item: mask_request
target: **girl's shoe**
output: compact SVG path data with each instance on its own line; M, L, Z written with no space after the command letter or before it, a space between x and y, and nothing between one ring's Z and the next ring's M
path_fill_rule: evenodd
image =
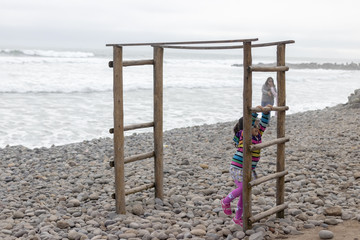
M243 227L243 223L242 218L238 219L237 220L235 216L232 220L232 222L236 224L241 226L242 227Z
M221 202L222 208L224 212L226 215L230 215L232 214L231 205L230 203L227 204L222 201L225 199L222 199Z

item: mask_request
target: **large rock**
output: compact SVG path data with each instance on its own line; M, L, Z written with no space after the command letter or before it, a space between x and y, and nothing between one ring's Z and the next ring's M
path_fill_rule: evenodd
M65 229L70 227L70 224L68 222L60 220L60 221L57 222L56 226L61 229Z
M319 233L320 240L321 239L331 239L335 236L334 235L331 231L325 230L321 230Z
M206 235L206 231L202 229L193 229L192 231L191 229L191 234L195 235L196 236L201 236Z
M135 204L132 209L132 213L139 216L144 214L144 210L143 206L139 204Z
M342 215L342 211L341 207L336 206L334 207L329 207L324 209L324 214L330 216L340 216Z

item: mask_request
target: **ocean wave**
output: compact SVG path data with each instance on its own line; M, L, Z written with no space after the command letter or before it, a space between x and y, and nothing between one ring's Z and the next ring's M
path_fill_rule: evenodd
M114 90L112 88L110 89L97 90L91 89L73 90L10 90L0 91L0 94L64 94L83 93L94 93L109 92Z
M77 89L57 89L43 88L39 89L13 88L4 89L0 90L0 94L83 94L109 92L113 92L112 86L110 87L104 87L101 89L93 87L92 88L86 87L82 88L78 87ZM220 86L216 83L209 85L202 85L198 84L194 85L190 85L182 84L184 85L176 84L172 84L164 85L164 92L168 89L187 89L192 90L201 89L226 88L232 89L237 87L237 84L224 84ZM124 92L153 91L153 86L124 86Z
M286 67L287 66L291 69L316 69L335 70L360 70L360 64L351 62L352 63L318 63L313 62L309 63L286 63ZM265 67L267 67L276 66L276 63L259 63L254 66ZM232 66L237 67L241 67L244 65L242 64L232 64Z
M27 50L13 49L1 49L0 51L0 55L7 56L18 56L39 57L43 57L64 58L84 58L93 57L96 55L95 54L91 52L73 51L65 51L45 50L31 49Z

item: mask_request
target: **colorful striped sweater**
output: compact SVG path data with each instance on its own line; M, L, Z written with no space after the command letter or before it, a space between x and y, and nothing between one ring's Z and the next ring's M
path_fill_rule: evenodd
M231 166L238 168L243 168L243 130L240 130L239 132L235 134L234 139L233 139L237 146L237 151L233 157L232 159ZM270 116L270 113L266 114L262 112L262 118L261 116L259 127L260 125L259 134L256 136L252 136L252 144L258 144L262 142L262 136L265 130L268 125ZM256 151L252 151L252 168L253 170L257 167L256 166L260 159L260 150L254 150ZM252 113L252 124L254 124L254 122L258 115L257 113Z

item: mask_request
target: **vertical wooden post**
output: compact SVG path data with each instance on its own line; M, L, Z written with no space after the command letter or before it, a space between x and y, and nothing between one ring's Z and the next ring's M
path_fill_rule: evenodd
M124 129L123 106L123 64L122 47L114 46L113 49L113 83L114 113L114 158L115 180L115 193L116 209L116 213L121 214L126 214L125 203L125 188L124 165Z
M154 161L155 169L154 173L155 175L155 197L158 198L163 199L163 47L154 47L154 100L154 150L155 154Z
M278 98L277 106L286 106L286 99L285 76L285 71L277 72ZM285 171L285 143L281 143L277 145L277 172ZM278 178L276 184L277 187L276 204L280 205L284 203L285 185L285 176L281 176L283 177ZM285 137L285 111L279 111L277 117L277 138ZM279 44L277 47L277 66L285 66L285 44ZM284 210L277 212L277 218L284 218Z
M252 160L250 148L251 142L251 124L252 118L251 114L252 98L252 73L248 67L252 65L251 42L244 42L243 55L244 76L243 83L243 116L244 132L243 137L244 137L243 168L243 224L244 230L251 229L252 225L249 219L251 216L252 209L251 204L251 187L248 185L251 180L252 172L251 165L252 167Z

